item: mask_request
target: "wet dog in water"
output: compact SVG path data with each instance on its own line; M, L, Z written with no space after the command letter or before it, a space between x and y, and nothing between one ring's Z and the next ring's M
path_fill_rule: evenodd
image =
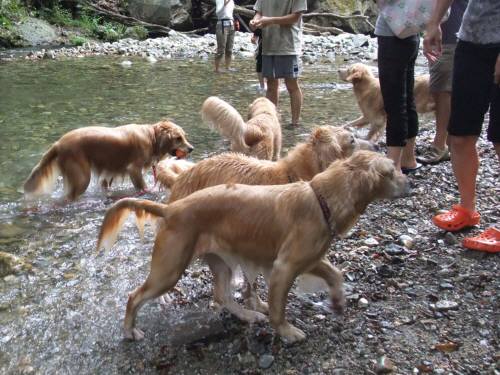
M216 129L225 137L231 141L231 151L238 152L261 159L268 160L277 160L280 156L282 138L281 127L278 114L275 106L271 101L264 97L260 97L254 100L249 109L247 122L245 122L237 110L228 103L217 97L209 97L204 102L202 106L201 112L203 120Z
M304 333L284 319L287 295L296 277L302 274L311 274L321 278L329 285L332 304L335 310L342 311L344 303L342 274L324 257L333 238L344 234L353 226L369 204L377 199L401 197L407 190L407 179L396 172L393 162L380 154L368 151L358 151L349 158L335 162L308 182L302 181L290 184L273 186L219 185L198 191L182 199L167 205L139 199L123 199L109 209L103 222L97 247L110 248L128 211L134 211L138 218L150 215L160 219L152 257L150 273L143 285L129 295L124 324L126 338L140 340L145 335L134 325L139 308L147 301L160 296L172 289L194 258L203 256L214 274L214 300L241 319L250 322L265 320L268 312L270 322L277 333L290 343L306 338ZM232 272L237 265L241 266L248 281L253 283L258 273L263 273L269 286L269 305L261 305L262 312L243 308L233 300L230 283Z
M30 175L24 184L24 192L29 197L51 192L58 174L63 176L67 198L72 201L85 192L90 182L92 171L104 176L103 187L107 188L111 183L114 176L128 175L136 189L140 191L146 188L142 173L144 169L150 167L166 155L185 156L194 149L188 142L182 128L170 121L163 121L155 124L143 125L130 124L114 128L98 127L84 127L68 132L52 145L32 171Z

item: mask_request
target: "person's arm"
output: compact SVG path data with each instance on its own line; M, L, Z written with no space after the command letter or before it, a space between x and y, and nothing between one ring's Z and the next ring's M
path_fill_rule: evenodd
M437 0L436 5L431 16L431 18L427 25L425 32L424 38L423 49L424 54L429 61L433 62L437 60L441 54L442 44L442 35L441 31L440 24L446 12L454 0Z
M290 26L298 22L302 15L303 14L300 12L288 14L284 16L274 17L267 17L260 15L259 19L254 18L251 22L251 25L253 21L253 27L258 28L263 28L270 25Z
M494 77L494 81L496 84L500 86L500 53L497 57L495 68Z

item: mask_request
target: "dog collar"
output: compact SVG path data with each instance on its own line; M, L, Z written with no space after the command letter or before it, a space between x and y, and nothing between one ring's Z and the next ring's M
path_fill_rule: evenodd
M314 192L321 209L324 218L327 225L329 229L331 238L335 236L336 232L333 223L332 224L331 212L325 199L322 195L318 193L313 189Z

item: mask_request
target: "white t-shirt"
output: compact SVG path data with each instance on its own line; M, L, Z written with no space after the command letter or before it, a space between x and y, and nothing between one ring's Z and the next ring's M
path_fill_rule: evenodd
M233 20L234 2L233 0L229 0L225 6L224 4L225 0L216 0L216 13L218 20L224 19L228 19Z

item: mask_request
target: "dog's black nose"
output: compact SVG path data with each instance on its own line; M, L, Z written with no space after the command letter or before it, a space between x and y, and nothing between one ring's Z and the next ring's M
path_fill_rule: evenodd
M191 153L194 149L194 147L190 146L188 148L188 153Z

